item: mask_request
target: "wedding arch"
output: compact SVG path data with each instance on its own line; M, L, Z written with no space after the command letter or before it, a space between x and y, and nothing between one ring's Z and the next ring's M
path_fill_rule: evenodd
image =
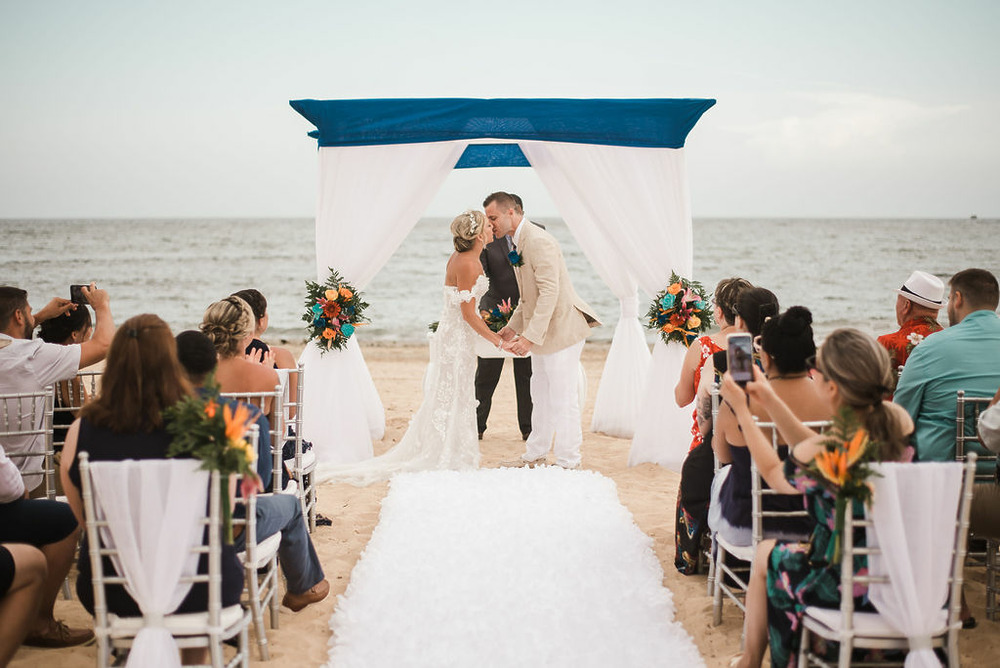
M440 98L428 99L293 100L291 106L314 125L319 148L319 182L316 218L316 276L323 282L331 266L361 290L372 280L413 228L452 169L488 167L532 167L591 264L619 300L620 314L596 396L591 430L632 439L629 465L645 462L678 465L687 452L690 412L676 408L672 393L685 350L657 340L651 356L639 319L638 287L652 295L667 285L672 270L690 278L692 270L692 224L683 146L689 132L715 99L490 99ZM322 355L314 345L306 346L305 434L314 443L320 463L347 463L372 457L374 441L384 437L384 409L355 338L342 351Z

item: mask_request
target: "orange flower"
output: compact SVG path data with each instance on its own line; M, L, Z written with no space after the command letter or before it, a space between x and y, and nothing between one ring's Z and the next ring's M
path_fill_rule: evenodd
M846 445L846 463L848 467L853 466L854 464L867 449L869 441L867 433L864 429L858 429L853 438Z
M678 327L683 326L685 322L685 317L677 313L673 313L670 318L670 323Z
M331 340L336 336L336 331L330 328L326 328L322 333L323 338Z
M233 442L241 441L246 429L247 424L250 420L250 410L245 404L238 404L234 412L230 404L225 404L224 410L225 433L228 441Z
M687 327L693 329L699 327L701 324L701 320L696 316L692 315L687 322Z
M674 325L670 323L665 323L661 329L664 333L670 333L676 329Z
M832 452L824 450L819 453L815 456L815 462L818 469L826 479L838 486L842 486L847 478L848 465L847 462L847 452L843 450Z
M668 287L667 292L672 295L676 295L681 291L682 287L680 283L674 283Z
M214 420L218 406L218 404L214 400L210 400L206 404L204 408L204 412L207 417Z
M354 296L351 290L345 287L341 286L339 290L340 295L346 299L350 299Z
M335 300L337 297L337 291L331 289L327 289L324 294L326 300Z

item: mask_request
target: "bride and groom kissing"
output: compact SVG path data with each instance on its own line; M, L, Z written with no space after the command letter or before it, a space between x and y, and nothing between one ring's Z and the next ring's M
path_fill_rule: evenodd
M458 215L450 224L454 250L445 267L444 304L437 331L432 338L423 400L398 444L378 457L362 462L334 467L324 472L323 478L363 485L388 478L397 472L445 469L463 470L478 468L480 458L474 383L477 361L475 342L478 335L502 350L521 356L532 354L530 393L533 405L530 432L521 458L500 466L533 466L547 463L548 449L553 449L556 465L569 469L579 469L582 434L578 387L579 359L589 330L601 324L591 308L576 295L558 243L550 233L526 220L519 199L506 192L494 192L483 203L485 211L469 210ZM489 286L479 258L484 248L495 238L509 237L510 259L521 298L504 328L494 333L481 318L477 304Z

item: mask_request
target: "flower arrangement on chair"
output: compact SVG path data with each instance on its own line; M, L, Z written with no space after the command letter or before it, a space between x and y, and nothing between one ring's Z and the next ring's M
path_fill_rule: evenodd
M879 448L877 442L871 440L866 430L859 425L856 417L849 409L842 409L834 418L823 442L824 450L818 452L805 470L808 476L834 492L836 500L833 553L830 557L830 563L839 563L842 552L842 538L846 511L857 502L870 504L873 492L870 478L878 475L869 465L875 460Z
M659 331L661 339L664 343L679 342L689 347L698 337L700 333L709 329L714 324L706 292L702 285L698 282L682 278L672 272L669 286L657 294L652 301L646 316L648 329Z
M309 339L315 342L323 355L330 350L339 350L343 348L358 326L370 320L362 314L369 304L362 300L360 294L335 271L331 267L330 275L323 284L306 280L307 296L305 302L306 310L301 319L308 323Z
M506 326L514 309L509 298L502 301L490 310L481 310L480 315L491 331L498 332Z
M219 471L223 479L233 474L241 477L241 491L244 498L261 490L262 485L255 468L257 453L253 445L245 439L245 435L254 418L248 406L219 399L219 387L211 380L206 384L204 393L186 397L164 412L167 432L173 437L167 453L168 457L189 456L202 462L202 469ZM228 484L221 488L223 520L226 544L233 544L232 520Z

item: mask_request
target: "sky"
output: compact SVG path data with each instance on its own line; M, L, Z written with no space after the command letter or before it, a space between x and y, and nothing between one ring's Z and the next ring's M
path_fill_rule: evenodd
M455 2L445 0L268 2L0 0L0 218L312 217L318 171L315 142L305 135L313 127L289 107L288 100L390 97L704 97L718 100L687 137L686 155L694 217L1000 217L1000 1L842 0L837 3L651 0ZM447 216L480 202L486 193L502 188L523 194L529 214L550 216L558 213L531 169L456 170L430 205L427 215Z

